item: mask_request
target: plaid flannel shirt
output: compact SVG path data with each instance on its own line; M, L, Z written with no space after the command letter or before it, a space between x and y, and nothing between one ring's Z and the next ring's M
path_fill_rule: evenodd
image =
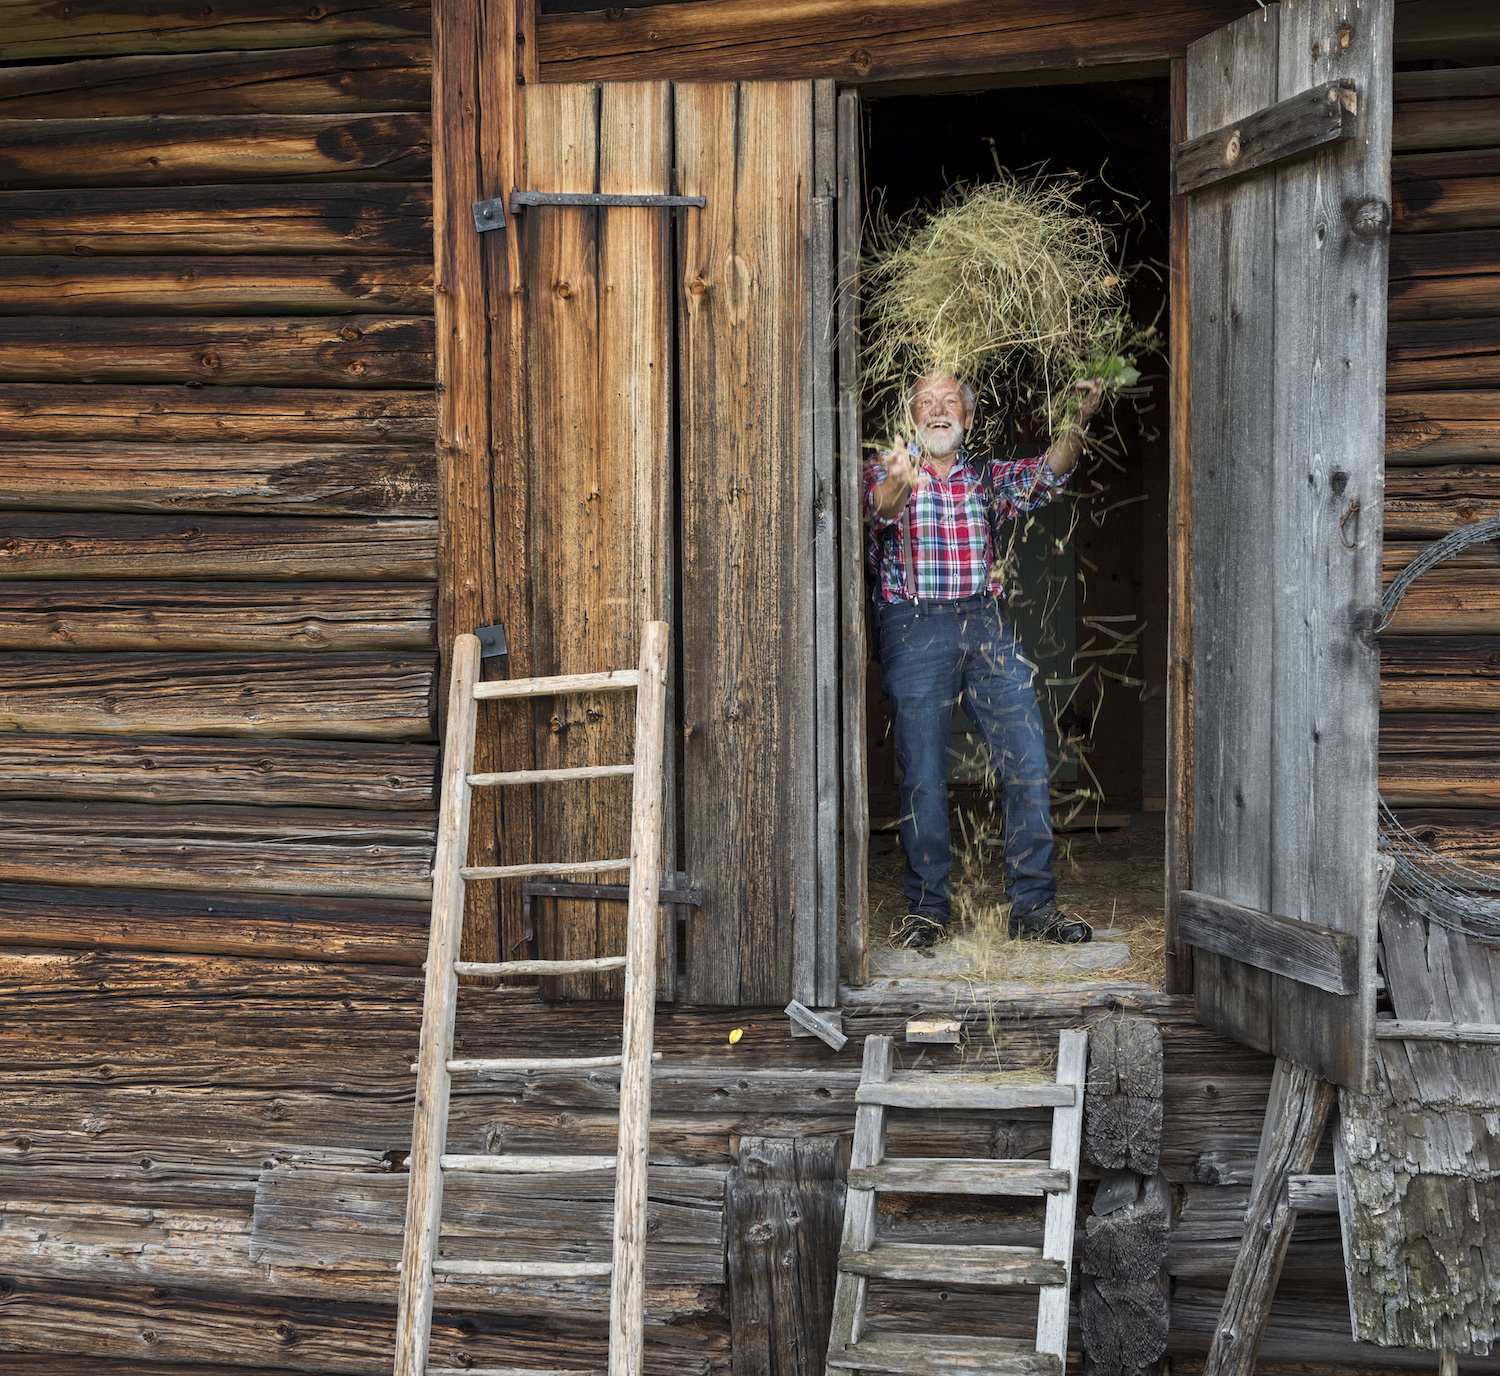
M951 600L969 597L985 588L995 561L993 533L986 515L979 468L961 448L946 479L940 478L924 455L922 467L932 480L926 488L914 489L911 498L917 596L922 600ZM895 517L883 517L874 512L875 488L889 475L884 463L876 461L865 470L865 513L869 526L869 563L877 601L907 600L905 567L902 546L906 527L905 512ZM989 458L998 510L995 519L1012 519L1047 503L1067 486L1067 478L1054 475L1043 454L1019 459ZM1004 595L997 583L996 595Z

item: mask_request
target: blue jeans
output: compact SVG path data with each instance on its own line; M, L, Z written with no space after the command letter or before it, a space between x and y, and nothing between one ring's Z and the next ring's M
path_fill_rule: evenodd
M909 909L946 921L951 911L950 872L953 860L947 787L953 708L960 698L987 745L990 767L1000 780L1005 847L1006 892L1016 919L1053 903L1057 884L1050 864L1053 842L1049 805L1049 770L1032 666L1025 661L997 598L985 595L955 603L877 603L882 682L893 712L895 755L902 772L900 837L906 858L905 891Z

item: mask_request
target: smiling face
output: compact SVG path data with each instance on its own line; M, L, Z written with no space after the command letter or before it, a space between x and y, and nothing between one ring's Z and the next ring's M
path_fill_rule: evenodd
M911 416L922 446L932 456L945 457L956 452L961 445L972 417L963 387L957 379L949 375L934 374L920 379L912 391L910 404Z

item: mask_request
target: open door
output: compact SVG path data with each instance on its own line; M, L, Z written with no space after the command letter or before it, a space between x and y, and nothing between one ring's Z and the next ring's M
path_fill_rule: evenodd
M1193 889L1181 895L1181 935L1196 947L1195 990L1203 1023L1354 1089L1365 1087L1371 1062L1378 899L1377 846L1378 615L1380 580L1391 78L1392 0L1290 0L1257 11L1192 45L1187 62L1187 138L1177 153L1177 189L1187 194L1191 379L1193 647Z

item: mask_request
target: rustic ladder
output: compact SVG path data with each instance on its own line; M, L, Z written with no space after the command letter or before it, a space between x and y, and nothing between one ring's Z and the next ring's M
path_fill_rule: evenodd
M830 1373L845 1370L925 1376L976 1376L982 1372L1013 1376L1062 1376L1066 1358L1070 1286L1088 1033L1064 1030L1060 1036L1056 1083L1024 1083L893 1070L892 1038L872 1035L865 1043L827 1366ZM866 1326L868 1283L874 1278L970 1284L1041 1285L1036 1342L977 1336L883 1332ZM1046 1196L1044 1241L1041 1247L943 1245L883 1243L876 1240L876 1195L881 1192ZM1049 1165L1027 1160L895 1158L885 1156L886 1114L891 1107L924 1109L1011 1110L1041 1107L1054 1109Z
M580 1278L610 1276L609 1376L640 1376L644 1301L643 1275L659 888L661 875L667 626L653 621L644 630L639 670L480 683L478 639L470 634L456 637L441 781L441 807L433 874L433 896L399 1297L395 1376L435 1376L441 1369L427 1366L436 1275L479 1279L501 1277ZM444 1171L516 1174L608 1170L616 1171L612 1262L519 1262L439 1259ZM452 1073L592 1067L621 1066L620 1117L615 1157L459 1155L445 1153ZM574 973L624 968L625 974L622 1055L560 1059L452 1060L458 977ZM630 872L626 954L584 960L524 960L488 963L459 961L466 881L625 870ZM630 858L567 863L466 867L471 795L473 788L634 775ZM479 700L637 689L635 764L486 774L471 774Z

